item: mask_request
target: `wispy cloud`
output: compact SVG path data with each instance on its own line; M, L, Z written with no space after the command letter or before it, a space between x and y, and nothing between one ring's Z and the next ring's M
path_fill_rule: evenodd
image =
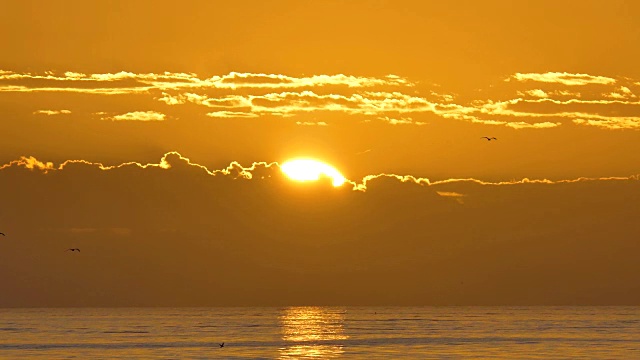
M436 191L437 194L444 197L462 197L466 196L466 195L455 192L448 192L440 191Z
M596 76L585 74L576 74L564 72L548 72L546 73L517 73L508 79L514 79L518 81L532 81L548 83L555 83L572 86L579 86L591 84L602 84L604 85L616 83L616 80L612 78L603 76Z
M544 91L540 89L534 89L532 90L528 90L523 92L519 92L519 93L524 95L525 94L535 97L541 98L545 98L549 97L549 94L548 94Z
M217 118L254 118L259 117L259 115L254 113L249 112L227 111L217 111L215 112L210 112L206 114L207 116Z
M640 117L617 117L613 118L604 116L602 117L596 117L592 116L590 117L582 118L578 117L572 120L576 124L598 127L606 129L610 129L614 130L621 129L636 129L640 128Z
M505 124L507 127L511 127L515 129L521 129L532 128L536 129L553 128L561 125L560 121L555 123L551 122L528 123L524 122L507 122L509 123Z
M418 88L414 82L396 75L376 77L338 74L330 75L292 76L279 74L246 73L236 72L204 78L192 73L141 73L125 72L88 74L70 71L60 74L49 72L38 74L0 70L0 91L28 92L53 91L102 95L148 96L168 106L195 104L205 108L202 114L214 118L294 117L312 112L338 112L361 119L378 119L390 125L427 125L425 121L413 121L418 113L421 119L437 118L518 129L548 129L558 127L564 123L595 126L612 129L629 129L640 128L640 113L625 107L625 116L618 116L615 107L619 105L640 105L633 91L636 86L632 79L562 72L532 73L516 73L508 78L509 83L501 82L497 88L481 94L492 94L484 99L464 97L458 99L457 94L443 92L439 89ZM167 118L162 112L149 110L101 117L113 121L161 121ZM63 114L65 110L42 110L35 113L46 115ZM291 119L299 125L308 125L306 120ZM574 91L575 86L594 85L580 88L581 92ZM533 82L536 87L530 88L525 82ZM549 111L552 104L559 106L553 111ZM509 97L515 92L519 97ZM585 105L577 110L578 105Z
M303 122L296 122L297 125L308 126L328 126L328 124L327 123L322 121L318 122L312 122L307 121Z
M443 197L448 197L453 198L460 204L464 204L464 199L463 199L466 195L457 192L443 191L436 191L437 194Z
M87 74L69 71L59 75L49 71L43 74L25 73L19 73L0 69L0 81L15 81L36 80L50 82L51 86L43 86L31 87L26 85L0 84L0 91L17 92L62 91L90 93L110 94L144 92L152 90L218 89L287 89L332 86L341 86L349 88L357 88L379 86L411 86L415 85L406 79L396 75L387 75L383 77L368 77L339 74L329 75L317 75L297 77L278 74L248 73L232 72L225 75L202 78L192 73L175 73L171 72L157 73L138 73L128 72ZM80 82L85 85L79 87Z
M433 111L436 104L417 96L413 96L397 92L366 92L348 95L334 94L319 94L313 91L308 90L299 92L292 92L270 93L259 95L231 95L220 97L205 97L192 94L183 94L175 97L179 102L186 101L191 102L209 107L250 108L252 112L263 114L285 114L320 111L337 111L355 114L373 115L389 112Z
M213 77L206 80L214 84L213 87L220 88L268 88L272 89L285 88L292 88L311 87L333 85L338 85L350 87L369 87L383 85L410 86L414 85L405 79L395 75L388 75L382 78L350 76L342 74L332 75L315 75L308 77L294 77L277 74L265 74L243 73L233 72L227 75Z
M267 115L287 117L302 113L326 111L346 113L350 115L378 115L377 118L393 125L406 124L422 125L426 123L413 121L409 116L390 116L389 114L431 113L446 119L452 119L488 125L501 125L517 129L545 129L561 126L561 121L549 121L537 122L523 121L522 118L549 118L564 119L589 118L593 120L606 120L606 124L618 121L627 124L623 128L636 127L629 120L636 117L621 118L614 116L606 116L588 112L565 111L552 113L513 110L512 107L520 103L540 103L547 102L559 105L578 104L598 104L602 105L619 104L636 104L630 101L605 99L595 100L571 99L559 100L538 96L536 100L519 98L502 101L476 101L470 105L432 102L422 97L398 92L364 92L350 95L330 94L318 94L312 91L269 93L261 95L232 95L211 98L203 95L189 94L182 94L175 97L175 103L191 102L212 108L227 108L210 114L215 117L250 117ZM243 108L242 112L231 110ZM534 94L544 95L535 91Z
M40 110L33 112L33 114L40 115L49 115L70 114L71 112L70 110L66 110L62 109L64 110Z
M573 91L563 90L554 90L547 93L550 95L565 97L570 97L579 98L582 96L581 93Z
M158 112L152 111L135 111L127 113L104 118L105 120L122 121L162 121L166 119L166 115Z
M627 99L636 98L636 96L628 87L622 86L621 87L616 90L618 91L615 91L608 93L603 94L604 97L615 99Z
M444 94L433 91L429 91L431 92L429 93L440 101L448 103L449 102L451 102L455 100L455 96L452 94Z
M609 104L613 103L632 104L637 104L618 100L594 100L594 101L574 99L570 101L559 101L546 99L530 100L519 99L495 102L490 101L482 105L480 111L488 115L514 117L517 118L562 118L569 119L576 124L592 125L612 129L633 129L640 128L640 116L618 116L602 115L598 113L591 112L571 111L549 112L539 112L515 110L511 107L521 102L541 102L546 101L561 105L574 104ZM535 125L539 128L554 127L559 125L560 123L545 122L540 125ZM515 126L530 127L516 122L511 122L506 126L517 127Z
M419 122L413 121L413 119L409 117L402 117L397 119L395 118L391 118L387 116L383 117L379 117L378 119L386 122L393 125L409 124L414 125L424 125L427 123L423 122Z

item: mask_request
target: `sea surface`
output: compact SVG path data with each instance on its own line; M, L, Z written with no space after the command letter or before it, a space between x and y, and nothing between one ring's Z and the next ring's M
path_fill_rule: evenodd
M306 358L329 359L629 359L640 359L640 307L315 307L249 308L75 308L53 309L0 309L0 359L293 359Z

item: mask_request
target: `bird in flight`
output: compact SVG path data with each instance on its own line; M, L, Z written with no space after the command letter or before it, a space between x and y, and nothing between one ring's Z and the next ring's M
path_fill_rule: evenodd
M4 233L0 232L0 235L5 236L6 236Z
M75 251L80 252L80 249L78 248L70 248L65 251L73 251L71 252Z
M485 136L480 138L484 138L488 140L489 141L493 140L497 140L497 138L495 137L489 137Z
M224 342L219 344L220 348L223 348L225 343Z

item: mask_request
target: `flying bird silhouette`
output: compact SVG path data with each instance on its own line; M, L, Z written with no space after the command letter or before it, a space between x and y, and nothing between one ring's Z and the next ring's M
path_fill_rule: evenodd
M493 140L497 140L497 138L495 137L489 137L485 136L480 138L484 138L488 140L489 141Z
M225 343L224 342L219 344L220 348L223 348Z
M80 252L80 249L78 248L70 248L65 251L73 251L71 252L75 251Z
M5 236L6 236L4 233L0 232L0 235Z

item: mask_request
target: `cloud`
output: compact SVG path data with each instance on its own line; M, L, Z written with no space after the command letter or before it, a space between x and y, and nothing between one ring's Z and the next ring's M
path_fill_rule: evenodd
M21 167L32 170L37 169L42 171L46 173L47 171L51 170L55 170L53 162L44 162L38 161L35 157L31 156L27 157L23 155L20 159L12 161L4 165L0 166L0 170L1 170L15 166Z
M632 92L628 87L622 86L621 87L617 89L619 90L616 92L612 92L603 94L604 97L608 98L619 99L623 99L636 98L636 95L632 93Z
M436 191L437 194L443 197L449 197L453 198L460 204L464 204L464 200L463 197L467 196L465 195L457 192L445 191Z
M560 121L556 123L550 122L531 123L521 122L510 122L504 125L508 126L506 127L511 127L515 129L520 129L531 128L538 129L551 128L556 127L561 125Z
M579 98L581 97L581 93L577 92L574 92L566 90L555 90L548 93L549 95L562 96L569 96L577 98Z
M631 90L628 87L622 86L621 85L620 90L621 92L628 95L632 95L632 94Z
M517 73L510 77L507 81L510 79L514 79L518 81L532 81L548 83L556 83L571 86L581 86L591 84L599 84L606 85L615 83L617 81L613 78L602 76L596 76L585 74L575 74L564 72L548 72L546 73Z
M33 112L33 114L52 115L66 114L70 114L72 112L69 110L40 110Z
M454 192L436 191L437 194L444 197L462 197L466 196L466 195L455 192Z
M547 98L535 99L530 99L517 98L499 102L495 102L489 101L486 103L507 103L513 105L520 103L551 103L559 105L581 104L596 105L613 105L617 104L632 105L640 105L640 102L636 101L620 100L598 99L587 100L583 99L577 99L559 100Z
M322 121L318 122L310 122L307 121L303 122L296 122L297 125L308 126L328 126L328 124L327 123Z
M15 167L41 170L46 173L49 171L62 171L67 167L73 165L83 165L95 167L102 171L106 171L129 167L137 167L142 169L155 168L167 170L172 167L168 159L172 157L191 167L197 168L212 176L221 175L235 175L249 180L253 177L252 173L256 168L260 167L268 169L280 165L276 162L254 162L250 167L244 167L237 162L232 162L226 168L215 170L209 170L206 166L194 163L188 158L183 156L175 150L164 154L158 163L150 163L144 164L134 161L121 163L116 165L105 165L99 162L93 162L85 160L67 160L56 166L51 162L42 162L31 156L27 157L24 156L19 159L0 166L0 170Z
M142 73L126 72L88 74L70 71L57 75L51 71L38 74L0 70L0 91L19 91L23 92L56 91L72 93L89 93L99 95L148 96L169 106L194 104L207 108L206 116L217 118L293 117L312 112L337 112L354 117L379 119L390 125L427 125L412 119L414 114L426 114L445 120L454 120L486 125L501 126L519 130L551 129L560 126L566 120L578 125L588 125L612 129L632 129L640 127L640 113L637 117L631 108L624 118L618 115L614 107L620 105L640 105L632 91L633 83L629 78L614 79L609 77L561 72L533 73L516 73L508 78L511 82L508 89L495 89L503 94L507 91L515 91L521 97L506 100L502 97L492 96L486 99L468 99L458 102L454 94L424 88L425 96L415 88L415 83L396 75L375 77L338 74L330 75L294 76L274 74L232 72L203 79L194 73ZM167 119L164 113L150 110L127 113L103 118L116 121L161 121ZM590 84L599 85L599 91L589 91L591 87L584 88L583 93L568 90L561 87ZM522 88L525 81L545 83L544 87L530 89ZM548 111L551 104L568 106L553 112ZM54 115L56 110L40 110L38 114ZM303 120L293 121L299 125L309 125ZM578 105L586 105L579 111L573 109ZM545 120L532 122L526 118Z
M166 119L166 115L158 112L152 111L135 111L127 113L104 118L104 120L123 121L162 121Z
M259 117L259 115L254 113L241 112L231 111L217 111L215 112L210 112L206 114L207 116L217 118L252 118Z
M627 97L624 95L619 93L613 92L612 93L604 94L603 95L604 97L616 99L624 99Z
M153 88L151 87L125 87L103 88L86 88L64 87L57 87L53 86L49 87L30 87L22 85L0 85L0 92L21 92L25 93L48 92L53 92L76 93L83 94L106 95L118 95L137 94L146 93Z
M640 117L617 117L613 118L609 117L603 117L581 118L579 117L571 121L576 124L598 127L612 130L625 129L636 129L640 128Z
M0 306L134 306L142 304L164 306L204 306L249 304L278 306L305 302L334 304L338 293L343 303L390 305L401 295L407 305L436 304L432 301L486 303L545 304L599 301L580 297L597 289L603 298L621 305L637 302L638 291L621 300L610 294L628 294L638 272L636 226L637 180L606 180L564 184L522 182L509 185L483 185L473 182L418 184L382 177L369 181L366 193L352 191L350 184L336 189L327 181L302 185L278 175L279 169L259 166L252 172L254 180L236 179L236 173L214 177L170 154L171 170L135 167L104 172L94 165L78 163L46 175L16 167L0 173L1 182L13 190L3 195L4 221L26 249L3 246L1 281L3 289ZM68 259L63 251L71 246L80 248L83 256ZM415 276L429 289L443 290L425 299L432 291L415 290ZM68 234L68 228L97 229L93 232ZM286 290L306 283L300 297ZM381 275L394 291L380 291ZM566 267L567 255L583 268ZM593 259L610 260L593 269ZM560 278L549 287L549 274ZM437 192L468 195L444 197ZM621 254L615 259L601 254ZM215 281L223 273L227 281ZM130 290L145 283L139 292ZM555 256L549 256L548 249L553 247ZM547 216L550 205L554 216Z
M570 118L574 124L594 125L605 128L614 129L633 129L640 128L640 116L612 116L580 111L566 111L542 113L538 112L513 110L512 106L521 102L539 102L548 101L559 105L574 104L638 104L629 102L617 100L594 100L594 101L574 99L570 101L560 101L545 99L532 100L516 99L496 102L489 101L481 106L481 112L490 115L494 115L512 117L545 118ZM547 122L540 125L536 125L540 128L555 127L561 123L553 123ZM506 126L526 128L522 123L514 122Z
M374 175L367 175L359 182L348 180L347 182L353 185L353 190L360 191L367 191L369 183L374 180L387 178L396 180L402 183L410 183L422 186L433 186L457 183L470 183L487 186L513 186L527 184L548 184L546 185L599 181L626 181L631 180L636 181L640 180L640 174L637 174L624 177L602 177L596 178L582 177L571 179L552 180L548 179L536 179L524 178L520 180L498 181L487 181L471 178L454 178L436 181L432 181L427 178L422 178L411 175L404 175L381 173Z
M164 95L156 100L166 103L168 105L177 105L186 103L186 99L182 98L179 96L173 96L169 94L163 92L162 95Z
M209 175L214 176L220 175L227 176L231 175L248 180L253 179L254 173L260 169L279 169L281 165L277 162L253 162L251 166L245 167L235 161L231 162L226 168L211 170L205 166L193 162L188 158L175 151L171 151L164 154L158 163L150 163L144 164L137 162L127 162L116 165L105 165L101 163L84 160L67 160L56 167L52 162L42 162L32 157L23 157L0 166L0 171L13 167L20 167L32 170L37 169L46 173L50 171L61 171L71 165L82 165L94 167L103 171L107 171L130 167L136 167L141 169L154 168L167 170L172 167L171 162L176 160L190 167L199 169ZM385 179L397 180L402 183L408 183L423 186L432 186L456 183L471 183L480 185L495 186L530 184L551 184L574 183L588 181L607 181L640 180L640 175L636 174L624 177L604 177L594 178L582 177L571 179L552 180L548 179L534 179L524 178L520 180L498 181L487 181L471 178L454 178L435 181L425 178L408 175L381 173L368 175L359 180L353 180L345 179L344 184L350 184L353 191L367 192L369 183L376 180ZM441 196L456 196L449 192L442 192Z
M384 117L379 117L378 119L386 122L393 125L409 124L416 125L424 125L427 123L423 122L415 122L409 117L402 117L398 119L392 118L386 116Z
M309 90L300 92L269 93L261 95L232 95L215 98L207 98L190 94L184 94L162 100L175 103L191 102L209 107L220 108L249 108L252 113L260 115L292 116L298 113L304 113L320 111L342 112L352 115L381 115L388 112L405 113L419 112L446 113L466 108L451 104L443 105L429 101L422 97L409 95L398 92L366 92L348 95L334 94L319 94ZM406 121L397 120L398 124Z
M540 89L532 89L534 90L530 90L523 92L531 96L537 97L540 98L545 98L549 97L549 94L548 94L544 91Z
M399 76L393 74L382 77L368 77L339 74L329 75L317 75L297 77L278 74L248 73L232 72L225 75L208 78L201 78L192 73L175 73L171 72L157 73L137 73L129 72L86 74L68 71L61 75L56 75L52 72L45 72L44 74L18 73L12 71L0 70L0 81L17 81L36 80L50 82L51 86L44 86L30 87L26 85L0 85L0 91L11 92L39 92L52 91L103 94L121 94L147 92L151 90L219 89L289 89L315 87L336 86L351 88L360 88L378 86L414 86L414 84Z
M233 95L216 98L206 98L183 95L180 99L211 107L250 107L252 112L260 114L290 114L303 112L326 111L336 111L357 114L372 115L387 112L433 111L435 104L420 97L408 95L398 92L366 92L348 95L334 94L320 94L307 90L308 91L294 92L268 93L261 95Z
M245 108L250 110L241 113L244 117L265 115L280 116L293 116L299 113L323 111L342 112L352 115L382 115L377 118L393 125L406 124L424 125L424 122L413 122L410 117L390 117L387 113L409 114L414 113L431 113L446 119L453 119L488 125L501 125L516 129L548 129L561 125L560 121L532 123L519 120L510 120L524 117L535 118L549 117L556 118L573 118L582 117L605 120L613 123L617 118L595 114L578 112L538 113L512 110L511 107L519 103L540 103L546 101L556 104L600 104L604 105L620 103L634 104L617 100L585 100L579 99L559 100L544 98L529 100L520 98L503 101L495 101L477 102L471 106L436 103L421 97L397 92L365 92L348 96L337 94L318 94L312 91L271 93L261 95L235 95L216 98L204 98L203 96L183 95L181 99L211 107ZM220 116L228 117L236 112L219 112ZM505 119L488 119L487 116L497 115ZM618 119L622 121L628 121L628 119Z
M232 72L223 76L215 76L207 80L217 88L229 88L233 89L242 88L268 88L272 89L283 88L294 88L338 85L350 87L368 87L384 85L407 86L414 85L403 78L396 75L388 75L384 78L366 77L350 76L342 74L332 75L315 75L308 77L294 77L277 74L265 74L243 73Z
M431 91L430 94L435 97L439 100L445 102L450 102L454 101L455 97L453 94L443 94L433 91Z
M536 118L548 117L555 118L596 117L602 115L578 112L545 113L517 111L510 108L520 103L541 103L545 101L556 104L599 104L603 105L621 103L621 100L586 100L578 99L558 100L542 97L533 100L519 98L503 101L476 101L470 105L463 105L452 103L439 103L430 101L422 97L398 92L377 92L367 91L350 95L332 94L319 94L313 91L308 90L300 92L269 93L260 95L231 95L219 97L207 97L203 95L187 93L165 98L166 103L180 104L190 102L213 108L228 109L209 114L215 117L254 117L266 115L288 117L303 113L324 111L337 112L360 116L379 115L377 118L393 125L405 124L424 125L424 122L416 122L407 116L390 116L389 114L431 113L446 119L452 119L488 125L501 125L516 129L550 129L561 125L561 121L549 121L532 123L518 119L523 117ZM539 88L531 93L539 96L550 96ZM487 116L498 116L501 118L487 118ZM243 108L242 112L232 110Z

